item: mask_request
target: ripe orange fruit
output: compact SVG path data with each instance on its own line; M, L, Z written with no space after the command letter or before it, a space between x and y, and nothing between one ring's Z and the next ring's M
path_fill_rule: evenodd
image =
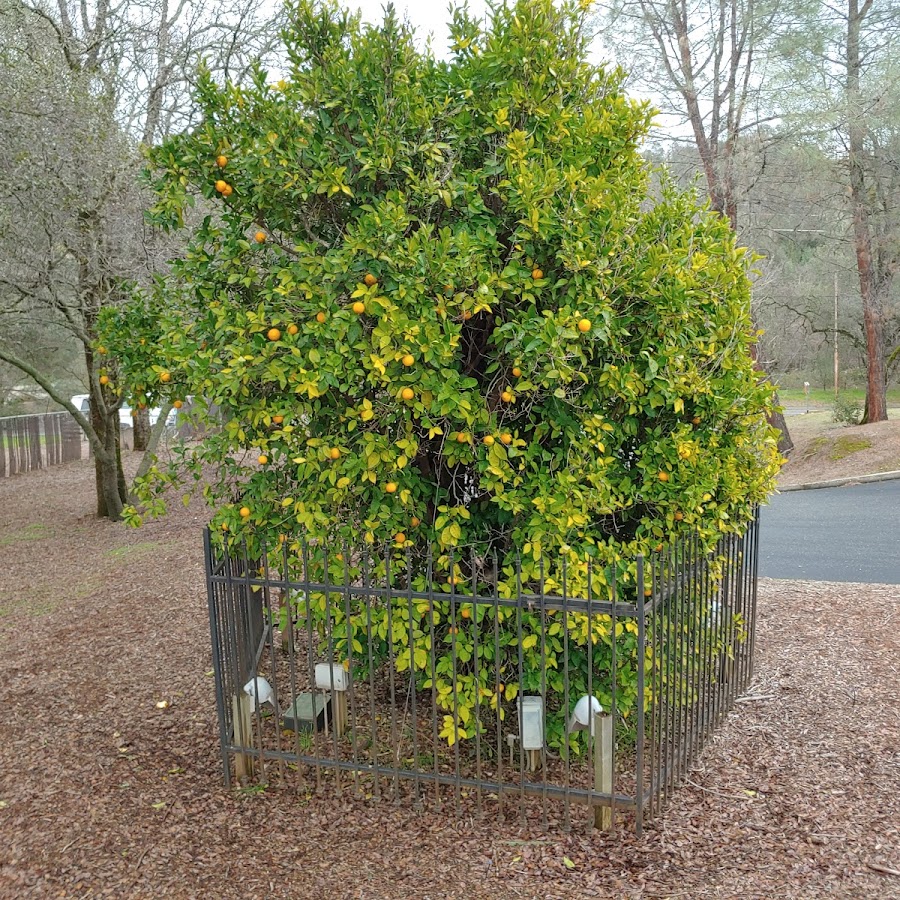
M258 463L261 465L265 465L268 461L268 457L264 454L260 454L258 457Z
M591 327L591 322L586 319L581 319L578 323L577 327L583 334L589 331Z
M256 242L261 244L265 242L267 237L264 231L257 231L254 237Z
M377 278L371 273L367 273L363 279L366 286L371 287L377 284Z
M364 303L360 301L356 301L352 306L353 312L359 315L365 313L366 309Z
M395 541L399 544L403 544L407 540L405 533L399 531L394 537Z
M664 544L660 543L655 547L655 552L660 553L663 549L663 545Z
M339 459L341 455L340 449L336 447L332 447L328 453L330 459L335 460Z
M532 276L533 280L539 280L543 278L543 273L541 269L535 268L532 272Z
M326 316L325 312L321 311L316 314L316 321L321 324L326 321Z
M407 367L413 366L415 362L415 358L411 354L407 354L402 357L402 364Z
M221 192L223 197L228 197L232 195L233 189L231 185L226 185L225 189Z
M514 395L508 390L506 390L501 393L501 399L503 402L510 403L514 401Z
M240 509L240 514L242 518L247 518L250 516L251 512L248 507L245 506Z
M173 407L176 409L181 409L184 405L182 400L178 399L173 402Z
M216 159L216 163L220 168L224 168L227 164L228 160L226 156L220 154Z
M449 634L454 635L458 634L459 630L458 627L453 626L449 628Z
M279 534L279 542L280 544L284 544L287 540L287 536L286 535L282 533L283 534Z
M652 589L648 587L644 589L644 597L648 597L652 596Z
M495 443L495 438L491 435L486 435L483 439L483 444L490 447Z
M470 619L472 614L470 608L463 608L461 611L461 617L465 619Z
M667 471L660 471L658 474L658 479L662 482L668 482L670 477Z
M168 383L171 379L171 374L167 371L163 371L160 375L160 381L164 383Z
M512 368L512 373L514 377L520 377L522 373L521 369L517 366Z
M498 689L499 693L503 693L505 689L505 684L501 683L498 685Z
M104 386L108 384L110 380L108 376L106 375L101 375L99 378L99 383Z
M216 191L222 193L229 187L228 183L220 179L215 182L215 187Z
M97 347L97 353L102 355L106 354L107 351L105 347L101 345Z
M468 442L468 437L467 433L463 432L458 432L456 436L456 440L460 443L464 443Z
M226 523L222 523L221 528L222 532L227 532L229 528L228 524Z
M280 340L281 336L281 331L277 328L272 327L268 330L267 334L267 338L271 341L276 341Z
M501 442L505 445L510 445L513 439L511 434L507 433L501 433L500 438Z
M299 330L298 326L295 324L290 324L287 329L289 335L296 335Z
M414 397L414 392L411 388L407 387L401 391L401 396L403 400L408 401L412 400Z
M398 485L394 482L389 482L385 484L385 492L392 494L396 492Z
M275 424L280 424L284 421L284 417L281 415L276 415L272 417L272 422Z
M684 514L680 511L676 511L674 515L675 522L676 521L682 521L684 517Z
M420 519L417 517L413 517L410 521L411 526L414 527L418 527L420 523Z
M701 423L701 419L699 416L695 416L692 420L692 424L694 425L698 425Z

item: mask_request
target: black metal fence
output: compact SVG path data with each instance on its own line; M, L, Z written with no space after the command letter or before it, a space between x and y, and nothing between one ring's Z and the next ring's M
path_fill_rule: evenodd
M81 429L67 412L52 413L0 418L0 477L18 474L55 465L82 458L83 441Z
M756 625L757 521L742 535L724 535L711 550L693 535L651 555L603 569L591 563L541 563L539 579L519 561L506 565L475 555L438 558L390 548L383 553L286 541L274 552L223 547L217 536L206 535L207 585L224 780L294 779L301 789L348 791L363 798L388 799L540 819L546 826L567 828L582 821L608 829L627 818L640 834L644 821L660 813L712 732L751 679Z

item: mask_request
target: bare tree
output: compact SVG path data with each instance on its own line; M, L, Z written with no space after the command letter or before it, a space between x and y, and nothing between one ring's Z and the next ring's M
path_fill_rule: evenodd
M785 38L781 47L783 94L788 119L806 131L807 140L820 148L832 160L832 178L845 187L845 220L854 255L861 302L867 366L865 421L875 422L887 419L886 394L891 336L896 332L897 322L894 282L900 259L900 90L897 85L900 72L894 49L900 36L900 3L894 0L876 4L871 0L844 0L840 3L814 3L805 30Z
M118 518L127 499L119 442L119 410L124 398L117 389L114 369L96 345L97 318L104 307L120 302L126 281L143 281L159 269L174 249L143 226L143 201L137 178L140 165L139 146L189 126L193 117L189 88L201 60L214 71L240 78L256 59L278 45L279 21L265 14L260 0L220 4L159 0L25 2L0 0L0 360L26 374L75 417L94 449L99 515ZM73 406L54 377L53 355L22 346L15 338L27 328L47 346L60 341L81 348L91 408L89 417Z

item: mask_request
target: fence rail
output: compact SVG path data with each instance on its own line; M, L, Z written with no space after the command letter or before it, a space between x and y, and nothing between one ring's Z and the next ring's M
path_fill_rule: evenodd
M43 414L0 418L0 477L19 474L75 460L81 459L83 450L82 431L67 412L56 412Z
M302 789L349 791L356 795L484 812L493 809L568 828L582 820L608 829L627 816L639 834L646 820L659 815L719 722L751 680L755 639L757 526L755 517L743 535L724 535L712 549L691 535L652 555L608 569L566 562L541 564L539 578L519 562L503 571L496 560L472 555L438 563L430 554L386 549L384 553L288 541L272 552L225 545L208 531L205 542L210 624L224 780L295 779Z

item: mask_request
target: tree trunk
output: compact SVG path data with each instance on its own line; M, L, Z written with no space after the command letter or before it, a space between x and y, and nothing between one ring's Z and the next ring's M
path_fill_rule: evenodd
M149 416L149 409L145 406L139 406L133 410L133 451L146 451L150 437L151 428Z
M866 412L864 422L887 421L886 383L884 358L883 311L879 273L873 256L872 241L863 162L865 151L866 127L860 96L860 27L871 6L871 0L866 0L860 10L858 0L848 0L847 71L846 94L847 105L849 145L848 157L854 240L863 311L866 342L867 368Z

